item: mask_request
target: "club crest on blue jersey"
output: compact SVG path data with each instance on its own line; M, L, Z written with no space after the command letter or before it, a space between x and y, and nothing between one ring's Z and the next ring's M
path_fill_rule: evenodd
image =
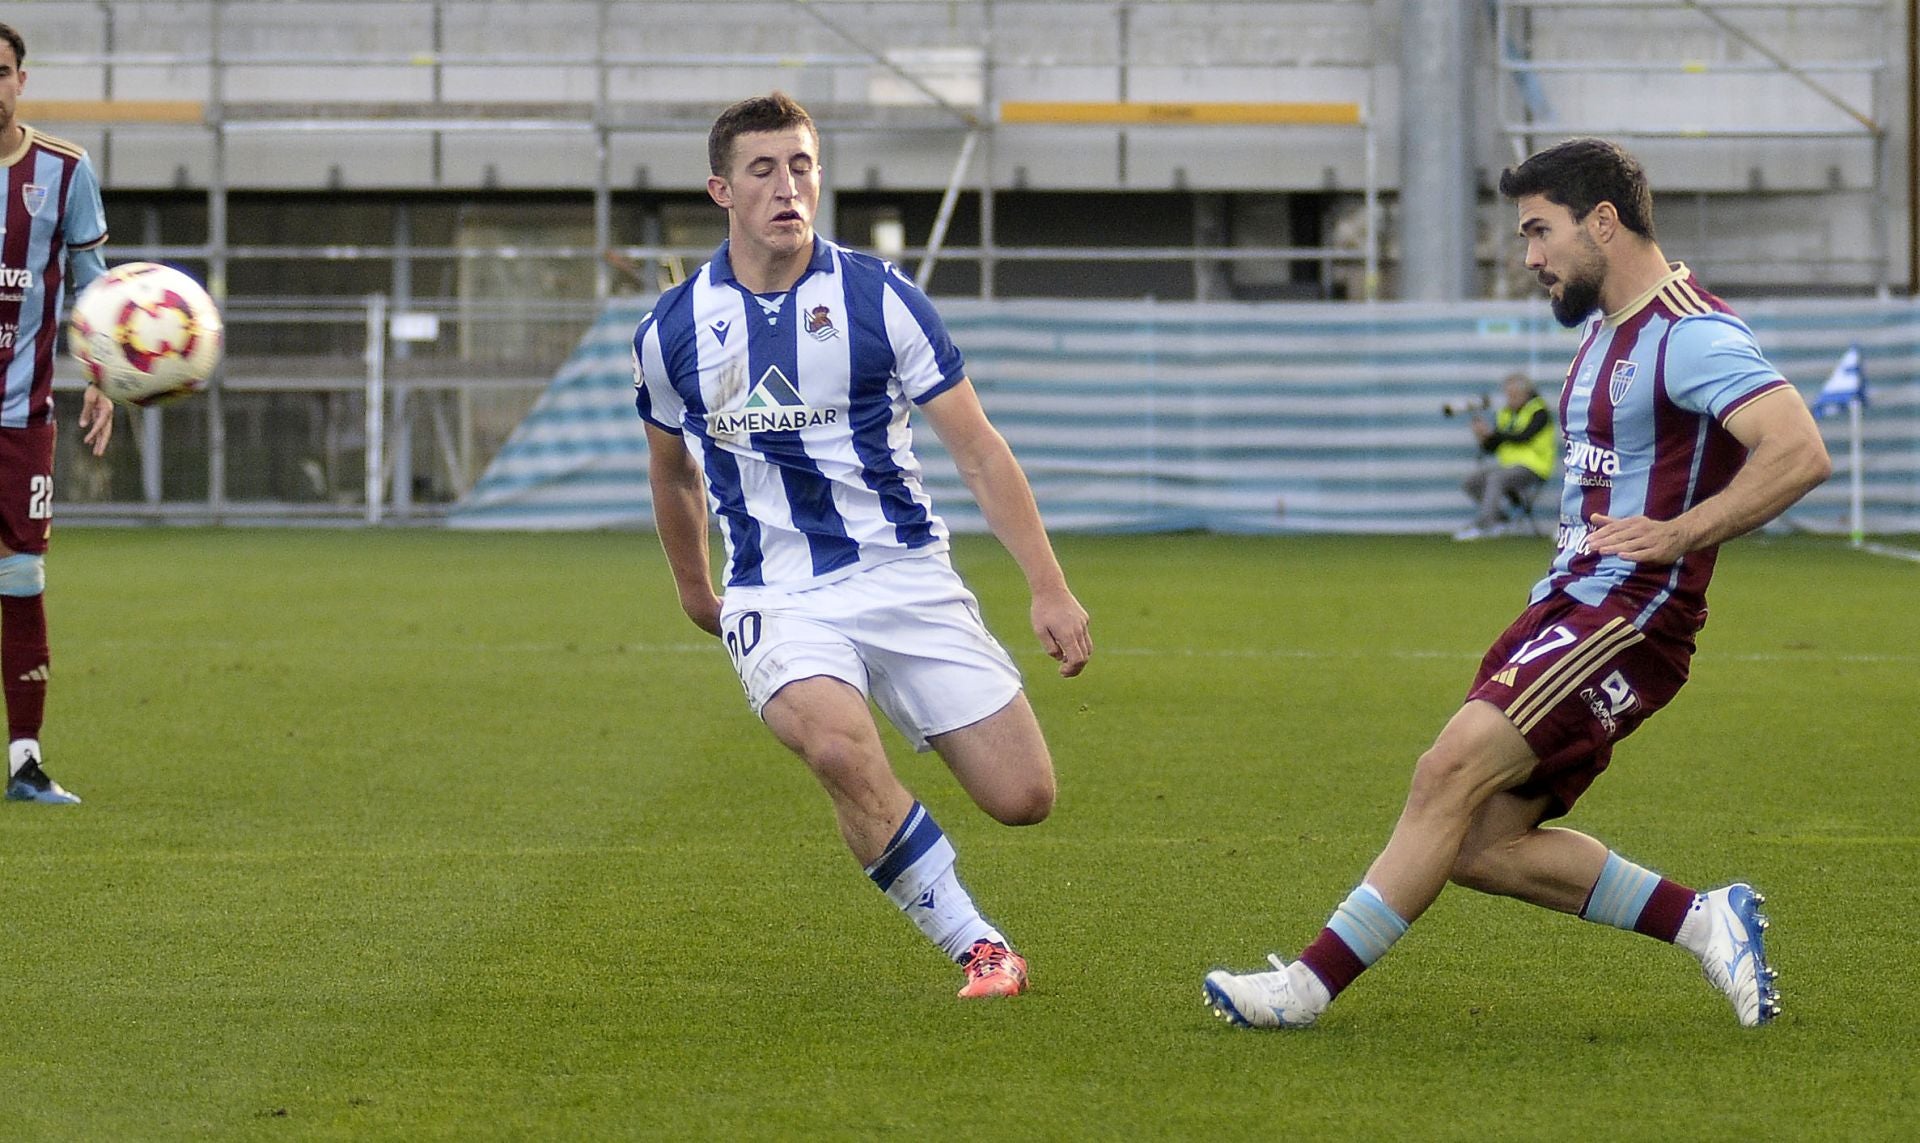
M1637 371L1637 362L1623 360L1616 363L1610 376L1608 389L1610 401L1616 406L1623 400L1634 381Z
M43 185L28 183L22 186L21 191L22 202L27 212L31 215L37 215L47 201L49 188Z
M805 331L817 340L824 342L835 337L839 334L832 321L829 307L822 305L807 311L804 321Z

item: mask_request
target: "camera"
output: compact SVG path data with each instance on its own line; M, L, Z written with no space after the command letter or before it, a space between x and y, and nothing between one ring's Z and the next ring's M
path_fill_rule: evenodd
M1442 414L1448 418L1463 413L1474 413L1486 411L1492 407L1493 401L1491 396L1485 394L1465 400L1443 403L1441 407Z

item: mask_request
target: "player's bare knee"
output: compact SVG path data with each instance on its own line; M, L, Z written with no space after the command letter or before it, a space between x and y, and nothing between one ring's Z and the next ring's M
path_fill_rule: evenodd
M1472 754L1438 744L1423 753L1417 761L1407 801L1407 810L1414 813L1457 816L1471 813L1498 785L1479 758Z
M807 741L799 752L809 769L823 785L831 790L854 791L872 784L875 768L885 769L884 755L876 759L869 744L854 735L835 731L816 734Z
M991 799L982 808L999 823L1011 826L1033 825L1044 821L1050 814L1055 802L1056 787L1050 773L1030 781L1020 783Z

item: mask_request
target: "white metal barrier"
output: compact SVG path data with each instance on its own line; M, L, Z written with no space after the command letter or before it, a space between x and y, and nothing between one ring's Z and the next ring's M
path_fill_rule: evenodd
M436 520L462 496L541 393L594 314L592 303L435 301L396 311L385 294L360 298L231 300L225 308L229 354L209 391L188 400L149 409L123 408L109 455L97 459L81 446L73 421L83 380L64 356L55 373L63 423L56 468L56 493L62 520L258 523L298 521L378 524Z

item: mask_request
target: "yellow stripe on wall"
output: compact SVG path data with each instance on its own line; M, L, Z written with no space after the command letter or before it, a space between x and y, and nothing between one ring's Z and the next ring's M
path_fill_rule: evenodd
M30 123L48 122L67 123L200 123L204 121L204 103L196 101L131 100L21 100L17 113L19 118Z

